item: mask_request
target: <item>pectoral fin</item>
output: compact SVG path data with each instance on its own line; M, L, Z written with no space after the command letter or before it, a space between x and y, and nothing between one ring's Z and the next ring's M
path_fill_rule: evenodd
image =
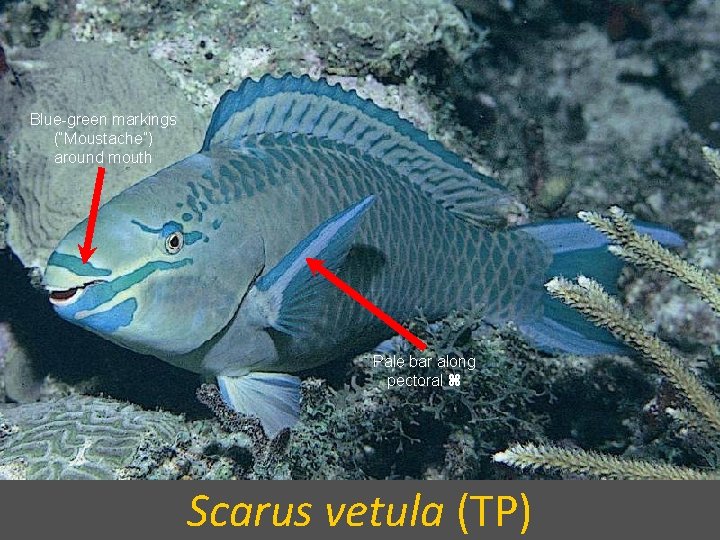
M292 427L297 422L300 411L300 379L291 375L279 373L271 373L253 372L247 375L237 377L225 376L218 376L217 380L221 394L226 403L235 411L243 414L257 416L261 421L264 429L268 437L272 438L283 429Z
M314 279L307 265L306 258L316 258L324 260L327 268L335 272L342 264L349 250L360 219L374 201L375 196L369 196L358 203L327 220L316 228L281 260L273 269L259 278L255 286L248 294L247 302L251 305L258 323L296 337L301 337L316 313L323 293L331 287L325 279Z

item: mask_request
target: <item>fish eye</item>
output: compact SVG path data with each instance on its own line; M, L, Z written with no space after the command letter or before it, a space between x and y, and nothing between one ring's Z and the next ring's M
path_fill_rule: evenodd
M165 248L167 253L171 255L177 254L184 246L184 237L182 232L176 231L168 235L165 241Z

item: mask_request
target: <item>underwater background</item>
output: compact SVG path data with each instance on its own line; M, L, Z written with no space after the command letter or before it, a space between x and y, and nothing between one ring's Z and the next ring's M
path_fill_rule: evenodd
M477 359L477 367L461 389L385 388L385 373L360 357L349 363L332 362L304 374L302 422L289 434L269 442L257 429L223 409L215 389L193 374L121 348L61 320L53 313L40 284L41 268L58 239L87 213L92 174L78 178L72 168L53 166L43 154L51 152L22 116L30 110L96 106L112 112L137 102L144 111L172 111L180 120L155 149L155 163L119 171L107 197L197 149L218 97L248 77L289 73L324 77L396 111L510 189L523 203L511 223L575 216L581 210L604 212L614 204L641 220L665 224L688 240L681 256L701 268L718 269L720 217L718 182L701 149L720 146L720 3L713 0L569 0L221 1L159 0L139 4L116 0L60 1L0 1L0 478L583 478L571 469L524 471L493 461L493 456L517 442L545 444L715 471L720 467L719 438L688 427L667 411L686 408L688 399L641 358L552 356L537 351L511 328L489 329L476 313L454 313L435 325L418 317L410 328L438 351ZM628 266L620 282L620 301L669 345L712 393L720 379L719 325L711 308L686 286L661 274Z

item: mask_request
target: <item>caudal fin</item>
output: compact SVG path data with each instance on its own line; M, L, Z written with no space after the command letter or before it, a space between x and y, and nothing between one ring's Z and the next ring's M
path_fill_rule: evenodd
M546 245L553 255L553 260L547 275L548 280L558 275L571 279L581 275L591 277L600 283L611 294L617 290L617 281L623 262L607 250L608 241L605 236L585 223L577 220L560 220L524 226L524 230ZM547 294L543 298L543 313L536 318L518 322L519 329L538 346L545 350L587 355L628 353L629 349L613 337L609 332L594 325L576 311ZM679 247L685 244L680 236L670 230L650 224L635 224L640 233L649 235L667 247Z

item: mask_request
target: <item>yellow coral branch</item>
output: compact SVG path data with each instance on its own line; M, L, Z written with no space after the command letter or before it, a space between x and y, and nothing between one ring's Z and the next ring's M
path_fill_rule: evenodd
M720 403L702 384L699 380L672 351L668 345L645 331L641 322L631 316L613 297L609 296L597 282L581 275L575 283L563 278L554 278L545 285L550 294L582 313L597 325L607 328L617 337L639 352L656 366L688 399L691 404L708 422L715 430L720 431Z
M560 277L553 279L545 285L551 295L579 311L597 325L606 328L656 366L687 399L694 411L667 409L668 413L687 428L702 432L713 439L720 434L720 401L704 387L700 380L665 343L645 331L641 322L630 315L617 300L606 293L600 284L590 278L579 276L576 283ZM720 471L706 472L660 463L623 459L591 451L569 450L551 445L518 444L494 456L495 461L522 468L558 470L607 478L646 479L720 479ZM716 314L720 314L720 275L700 268L691 264L664 248L649 236L639 234L634 228L630 219L619 208L613 207L607 217L593 212L579 212L580 218L607 236L614 245L610 246L611 252L636 265L651 268L676 277L696 291L712 308ZM702 149L709 164L720 180L720 152L706 147Z
M534 470L541 468L552 471L561 471L566 473L585 474L606 479L647 479L706 480L720 478L720 474L713 472L704 472L662 463L625 459L590 451L562 448L552 445L537 445L530 443L525 445L517 444L506 450L494 455L494 461L521 468Z
M630 219L619 207L612 207L609 211L609 217L593 212L579 212L578 217L604 234L615 244L609 248L612 253L635 265L649 268L663 272L677 278L697 292L703 300L712 307L716 314L720 314L720 276L714 273L691 264L663 247L655 240L649 236L638 233L634 228Z

